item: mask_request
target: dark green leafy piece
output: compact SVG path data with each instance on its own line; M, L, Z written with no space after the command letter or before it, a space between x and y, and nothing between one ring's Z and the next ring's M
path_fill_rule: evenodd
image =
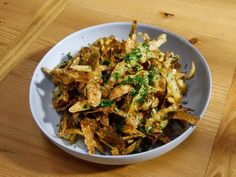
M138 100L137 98L137 103L139 103L139 104L143 102L146 97L148 93L148 87L149 86L145 85L142 87L141 88L139 91L139 95L140 93Z
M114 73L114 76L115 80L118 80L120 76L120 74L121 73L118 72Z
M114 103L114 101L110 100L102 100L100 104L101 107L109 107L113 105Z
M159 72L156 70L150 70L148 76L149 82L150 84L153 83L154 79L155 81L158 76Z
M72 59L73 58L71 52L69 52L65 55L69 58L67 59Z
M149 44L145 42L145 43L142 44L142 46L148 53L150 51L149 46Z
M141 87L136 87L132 89L131 92L131 96L133 97L138 94L138 92L140 88Z
M133 49L130 53L126 55L124 59L126 63L131 63L132 61L137 62L135 61L139 61L142 56L141 51L139 48L134 48L136 49Z

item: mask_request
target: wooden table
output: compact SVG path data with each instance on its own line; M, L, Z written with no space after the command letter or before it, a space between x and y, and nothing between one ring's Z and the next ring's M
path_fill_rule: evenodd
M46 1L42 0L0 0L0 125L0 176L87 176L102 177L106 176L149 177L155 176L166 177L207 177L236 176L236 76L235 72L236 56L236 0L210 0L206 1L200 0L191 1L185 0L173 0L123 1L117 0L109 1L95 0L91 1L83 0L50 0ZM37 64L50 48L65 36L73 32L92 25L115 21L132 21L134 18L140 22L158 26L174 32L190 40L203 54L209 64L213 78L212 95L206 114L196 130L185 142L170 152L158 158L138 164L123 166L107 166L90 163L73 157L59 149L47 140L36 126L33 120L29 107L28 96L30 80Z

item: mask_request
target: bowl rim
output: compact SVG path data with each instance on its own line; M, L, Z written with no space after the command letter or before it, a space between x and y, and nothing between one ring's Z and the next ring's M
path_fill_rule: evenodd
M109 155L93 154L91 155L86 152L81 148L80 147L76 148L72 148L72 144L71 147L62 143L55 141L55 139L42 127L38 121L37 118L36 114L32 106L34 101L31 95L33 95L33 87L35 78L37 74L36 72L39 67L47 57L53 49L54 49L62 43L69 39L74 37L75 36L79 33L91 30L95 30L97 28L104 28L112 26L118 26L122 25L127 26L127 25L131 26L131 22L113 22L109 23L106 23L87 27L69 34L62 39L58 42L45 54L37 65L35 69L30 83L29 100L30 109L33 116L33 118L39 128L49 139L49 140L66 149L67 150L82 154L84 155L96 157L104 159L122 159L141 156L148 154L155 151L164 149L171 144L176 144L178 145L182 143L185 139L182 142L178 143L179 139L185 135L188 134L187 138L196 127L196 125L192 126L191 126L180 135L176 138L168 143L158 147L143 152L132 154L122 155L112 156L114 155ZM198 57L203 63L206 69L207 74L209 78L209 85L207 98L203 109L200 115L199 116L201 120L203 118L202 117L205 113L208 107L210 100L212 92L212 79L210 69L208 64L203 56L198 49L194 46L187 40L181 36L177 34L156 26L142 23L138 23L138 27L144 27L149 28L156 31L160 31L167 34L167 36L169 35L173 36L184 43L184 44L189 46L196 52L199 57ZM82 149L79 152L78 149ZM175 148L171 148L170 150L174 149Z

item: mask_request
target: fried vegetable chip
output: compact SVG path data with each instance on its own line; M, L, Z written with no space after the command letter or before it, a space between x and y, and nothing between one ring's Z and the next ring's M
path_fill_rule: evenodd
M199 117L191 115L182 110L178 111L176 111L172 118L174 119L183 120L193 125L196 125L199 120Z
M95 152L95 146L94 135L88 122L83 120L81 121L80 122L81 128L84 136L84 140L86 145L88 149L89 154L94 154Z
M137 24L136 20L132 24L128 39L120 41L113 35L97 39L95 42L85 47L82 47L75 57L68 54L69 59L59 64L53 69L42 68L43 72L48 75L55 87L52 93L52 102L53 106L61 115L58 131L58 136L73 144L79 139L83 138L89 154L93 154L98 151L102 154L123 155L147 150L160 144L166 144L176 137L176 132L184 132L189 125L196 125L200 118L189 114L190 108L185 108L181 101L187 92L187 86L185 81L194 77L196 70L195 64L192 62L191 70L186 73L181 71L180 57L172 51L164 52L159 47L167 42L167 34L162 34L151 40L147 33L140 33L136 34Z

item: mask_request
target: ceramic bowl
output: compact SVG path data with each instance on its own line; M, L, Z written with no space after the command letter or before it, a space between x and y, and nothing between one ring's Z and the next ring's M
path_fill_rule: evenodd
M30 106L33 118L38 126L50 141L60 148L72 155L85 160L97 163L113 165L130 164L148 160L159 156L171 150L184 141L193 131L197 127L191 126L182 134L170 142L164 145L145 152L135 154L114 156L110 155L101 155L99 154L89 155L84 144L83 140L79 140L76 147L57 137L57 132L60 115L51 107L51 92L54 87L51 81L44 74L41 70L41 67L46 67L50 69L54 68L58 64L67 56L64 55L70 52L74 55L79 51L82 46L86 46L90 43L93 43L96 39L114 34L119 39L127 39L131 27L131 23L123 22L116 22L114 23L110 23L89 27L69 35L55 45L41 60L34 72L30 86L30 91L29 96ZM184 100L188 101L186 107L194 109L193 114L202 117L207 107L210 98L211 90L211 77L209 68L206 61L199 51L185 39L176 34L157 27L144 24L138 24L137 32L145 32L149 34L152 39L162 33L167 33L168 42L164 44L161 48L164 51L172 51L180 56L182 66L188 66L181 69L186 71L190 70L191 62L194 61L196 68L196 72L195 77L187 82L188 88L188 92Z

